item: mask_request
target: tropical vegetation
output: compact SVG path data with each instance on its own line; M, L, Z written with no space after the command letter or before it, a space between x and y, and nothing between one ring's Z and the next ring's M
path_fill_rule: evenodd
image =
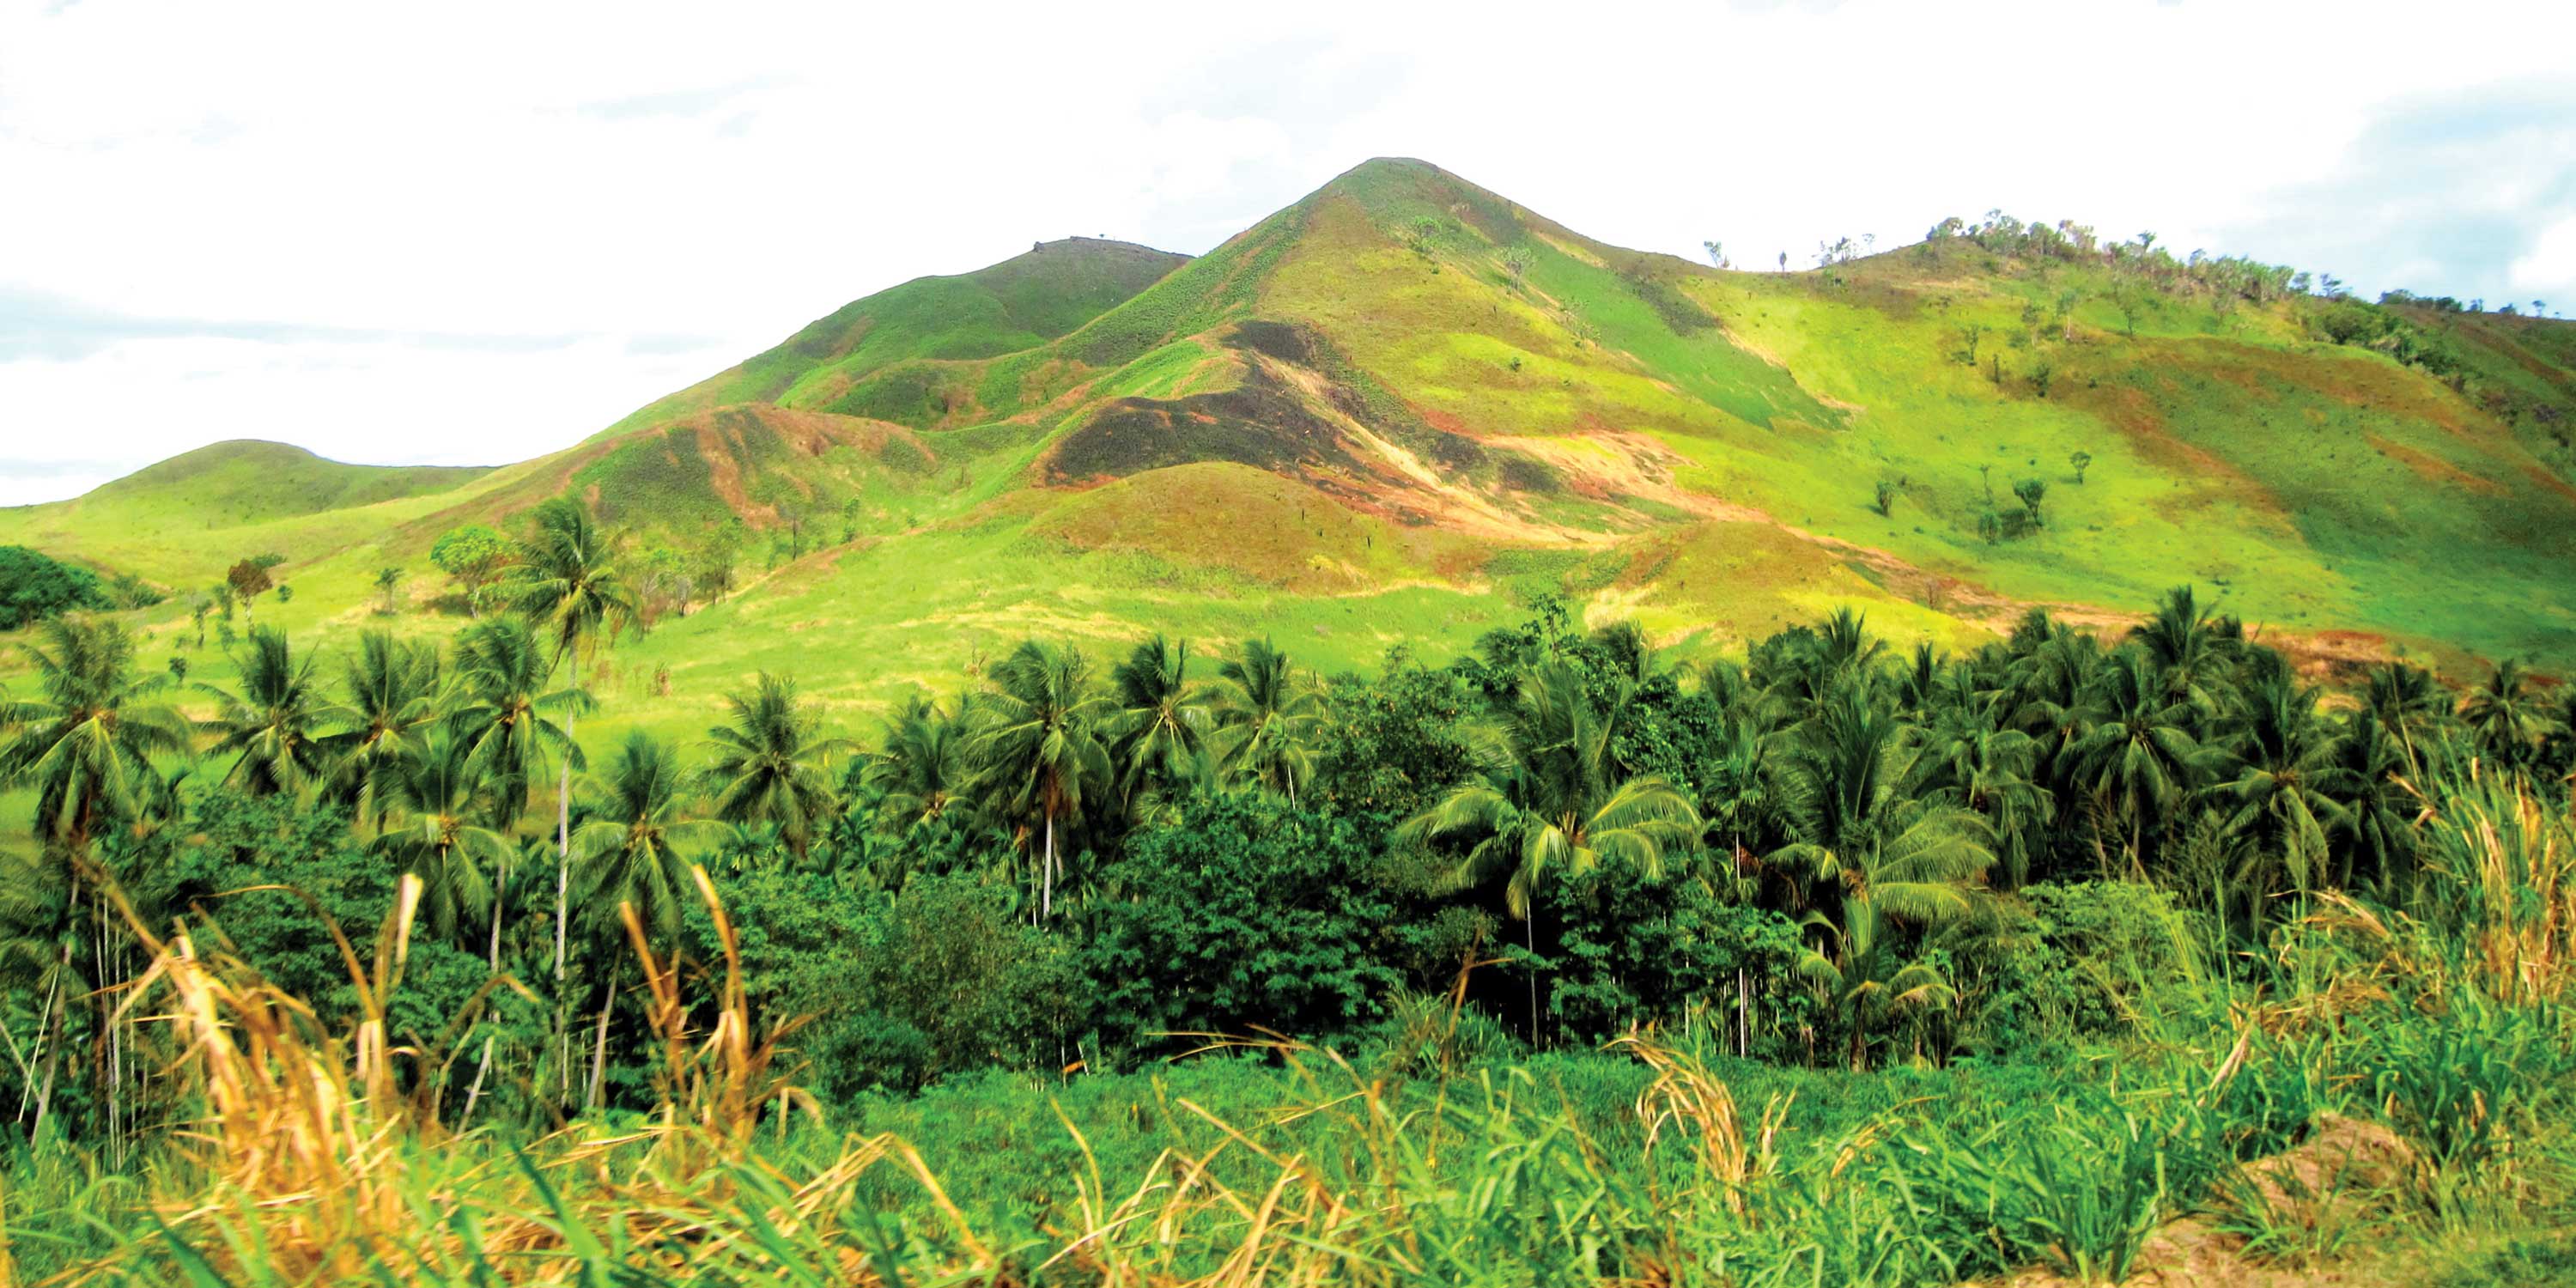
M1229 1238L1278 1267L1363 1281L1472 1278L1449 1239L1500 1239L1505 1263L1625 1279L1721 1265L1728 1282L1933 1283L2036 1264L2106 1281L2134 1266L2159 1224L2200 1213L2249 1265L2309 1264L2352 1248L2320 1220L2435 1230L2469 1218L2557 1243L2553 1080L2576 1069L2576 840L2568 820L2576 737L2557 701L2509 663L2456 694L2404 662L2319 672L2178 587L2128 630L2094 635L2032 610L2006 637L1961 653L1890 649L1852 609L1759 640L1740 661L1672 662L1627 622L1585 628L1552 599L1446 662L1396 649L1376 671L1321 675L1267 638L1212 648L1146 637L1104 671L1078 643L1031 639L961 691L922 694L872 731L850 730L780 674L750 676L694 744L631 731L605 755L574 740L588 673L627 622L621 546L574 504L535 516L488 609L445 650L372 632L343 653L254 626L225 688L147 671L116 619L55 615L20 647L38 682L1 708L0 774L35 810L0 903L0 977L22 1146L8 1219L15 1257L88 1279L184 1274L209 1283L330 1282L362 1265L422 1283L681 1273L677 1219L792 1266L846 1244L872 1277L1221 1277ZM2368 1120L2415 1169L2373 1179L2405 1192L2292 1212L2263 1160ZM1470 1138L1521 1156L1528 1196L1498 1209L1412 1168ZM1023 1170L1014 1189L965 1124L1043 1093L1093 1162L1073 1163L1042 1132L991 1145ZM607 1153L699 1216L647 1218L561 1166ZM1134 1173L1156 1131L1219 1148L1203 1199ZM1230 1228L1212 1199L1269 1184L1296 1215L1275 1235ZM1328 1217L1334 1195L1393 1184L1425 1209L1397 1226ZM445 1192L435 1177L511 1147L562 1160ZM1577 1231L1509 1212L1576 1183L1601 1186ZM249 1156L283 1116L316 1115L300 1155ZM78 1225L106 1209L164 1223L153 1240ZM1161 1128L1099 1115L1155 1100ZM1922 1094L1983 1096L1982 1108L1921 1109ZM504 1238L493 1223L518 1210L555 1214ZM1151 1213L1177 1244L1120 1233Z

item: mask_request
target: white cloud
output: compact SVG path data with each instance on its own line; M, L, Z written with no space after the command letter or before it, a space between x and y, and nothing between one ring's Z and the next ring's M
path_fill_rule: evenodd
M2510 281L2517 291L2538 293L2540 299L2565 302L2555 305L2559 311L2576 304L2569 296L2576 295L2576 218L2569 218L2549 226L2534 241L2529 253L2515 260L2510 269Z
M2419 7L2111 4L1607 6L1545 16L1394 5L1308 5L1288 31L1273 12L1238 6L799 6L231 4L0 0L0 299L45 298L153 326L79 350L0 348L0 461L79 461L123 469L223 436L276 437L356 460L497 460L572 441L857 296L921 273L964 271L1056 235L1103 232L1197 252L1370 154L1418 154L1606 240L1684 253L1720 237L1747 263L1848 231L1903 241L1946 214L2005 208L2328 268L2369 287L2416 253L2394 244L2380 260L2301 194L2373 166L2373 122L2418 94L2461 101L2554 72L2576 19L2559 8L2465 1L2428 24ZM2576 215L2564 174L2492 149L2446 193L2529 232ZM2525 294L2573 277L2556 242L2505 247L2491 265ZM73 472L0 471L0 503L66 493ZM2479 295L2498 281L2403 283Z

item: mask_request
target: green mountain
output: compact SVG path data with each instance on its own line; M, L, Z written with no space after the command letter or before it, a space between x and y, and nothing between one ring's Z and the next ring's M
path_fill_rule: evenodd
M483 467L369 466L329 461L299 447L258 440L233 440L193 450L104 485L71 504L74 512L120 519L157 507L184 508L226 527L358 506L452 488L489 472Z
M602 433L611 436L691 412L737 403L772 403L795 407L822 407L838 399L848 388L896 365L982 359L1039 347L1074 330L1146 289L1187 261L1187 257L1128 243L1080 237L1033 245L1031 251L972 273L920 278L846 305L744 363L649 405Z
M2289 271L2232 259L2180 261L2068 225L1949 221L1922 243L1791 272L1742 272L1602 244L1422 161L1368 161L1196 260L1089 238L1050 243L974 274L916 280L852 303L764 352L555 455L491 471L354 473L332 490L216 485L185 456L63 505L0 512L0 539L193 585L238 554L278 548L300 590L279 620L359 624L376 568L405 566L416 601L438 591L422 554L440 531L576 493L679 564L731 531L752 533L738 591L619 647L612 666L629 677L668 668L672 697L612 704L608 719L696 732L716 694L756 668L796 672L809 691L867 712L919 683L943 688L1033 630L1113 642L1150 627L1211 642L1268 633L1317 666L1366 666L1398 639L1464 642L1552 591L1595 619L1632 618L1678 649L1721 650L1853 602L1882 634L1961 647L2005 629L2031 605L2103 625L2187 582L2319 666L2404 652L2465 675L2483 659L2575 660L2576 327L2416 302L2379 306L2301 291ZM406 629L448 630L457 618L414 613Z

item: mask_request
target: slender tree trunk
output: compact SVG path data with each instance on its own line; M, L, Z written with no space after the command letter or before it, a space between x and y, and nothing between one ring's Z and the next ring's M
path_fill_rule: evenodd
M616 991L616 974L613 969L606 983L596 1026L594 1057L584 1101L584 1109L595 1108L598 1103L603 1079L608 1027Z
M58 987L49 1025L49 1035L46 1042L46 1066L41 1088L36 1097L34 1121L30 1135L40 1137L48 1115L51 1096L59 1067L63 1024L63 1005L61 992Z
M108 1152L111 1160L121 1164L123 1135L121 1064L119 1057L119 1028L111 1008L102 1008L106 1013L104 1030L98 1037L99 1080L104 1084L107 1119ZM92 919L93 949L96 972L93 977L103 991L113 989L117 983L107 942L106 910L103 895L94 891Z
M498 964L505 894L496 882L489 932L488 959L490 970L497 975L499 968Z
M476 1075L470 1086L466 1103L458 1124L470 1123L473 1112L481 1094L485 1079L490 1067L492 1053L496 1035L487 1033L479 1061Z
M1053 813L1049 812L1045 815L1044 828L1044 853L1042 873L1042 889L1041 920L1051 918L1051 906L1052 884L1055 864L1054 823Z
M12 1062L16 1067L21 1088L21 1104L15 1116L20 1123L25 1122L34 1091L36 1078L35 1070L20 1050L13 1035L4 1025L0 1025L0 1039L5 1039ZM40 1010L39 1021L34 1041L41 1046L45 1014L51 1009L50 990L48 999Z
M565 729L567 743L559 778L558 819L558 905L555 928L554 976L559 985L566 976L566 923L568 912L568 811L571 744L578 711L568 710ZM579 675L576 662L575 679Z
M51 1035L46 1044L46 1068L42 1087L37 1096L33 1132L40 1134L49 1112L51 1095L59 1068L67 995L60 984L67 975L74 941L67 935L61 943L53 989L54 1002L50 1024ZM73 870L70 896L66 908L77 909L80 891L80 876L76 865ZM76 819L74 837L75 845L85 840L87 809L85 805Z
M556 1030L562 1095L567 1103L572 1093L572 1069L575 1057L571 1054L569 1028L572 1013L569 998L563 994L567 968L568 877L569 869L568 823L570 758L578 709L568 709L565 730L566 742L559 777L558 814L558 902L555 926L554 978L557 996ZM579 682L578 657L571 659L574 681Z
M1537 982L1537 964L1535 959L1534 928L1536 909L1532 906L1525 921L1525 946L1531 958L1527 968L1528 975L1529 1002L1531 1010L1531 1039L1534 1050L1539 1045L1539 1012Z
M1738 972L1739 1008L1739 1059L1749 1056L1749 996L1745 971L1740 966Z

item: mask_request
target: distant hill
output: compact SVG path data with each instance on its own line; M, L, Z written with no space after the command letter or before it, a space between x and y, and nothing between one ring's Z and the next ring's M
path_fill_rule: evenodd
M173 457L101 486L72 504L80 511L106 518L106 512L184 511L191 518L235 526L358 506L454 488L489 472L488 467L381 466L338 463L289 444L248 439L220 442Z
M1553 592L1593 619L1631 618L1677 649L1721 650L1849 602L1886 636L1966 647L2036 606L2104 625L2186 582L2320 666L2405 653L2464 674L2507 655L2576 664L2576 326L2413 302L2384 307L2307 292L2288 269L2100 242L2081 226L1949 221L1924 242L1784 272L1738 270L1600 243L1426 162L1368 161L1197 259L1090 238L1048 243L976 273L919 279L864 298L562 452L490 471L367 471L260 444L209 447L62 504L0 513L0 538L184 583L253 548L286 552L303 591L278 620L352 623L378 566L406 567L415 603L438 589L422 553L447 526L513 518L551 495L582 495L647 550L694 551L728 531L753 533L744 590L619 648L619 667L669 667L676 705L631 715L691 732L712 695L756 668L793 671L822 699L874 710L912 683L943 687L1033 630L1110 643L1151 627L1209 642L1270 633L1321 667L1372 665L1391 643L1464 642Z

